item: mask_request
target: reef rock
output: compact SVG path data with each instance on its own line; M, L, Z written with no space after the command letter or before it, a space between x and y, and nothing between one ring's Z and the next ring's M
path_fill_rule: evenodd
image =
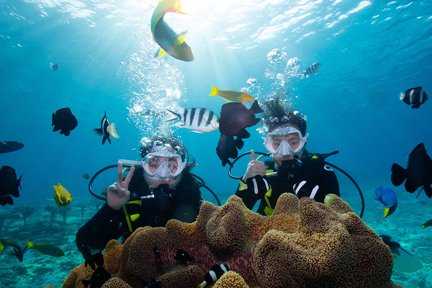
M189 224L174 220L170 220L165 227L154 228L146 227L137 229L125 242L121 247L121 251L109 247L122 245L110 242L107 246L105 261L107 269L114 277L102 287L147 287L151 282L165 288L197 287L214 264L223 263L228 264L231 271L224 274L212 287L267 287L271 288L284 287L351 287L372 287L381 288L394 287L391 280L393 262L391 252L378 235L361 220L343 200L334 195L326 199L326 204L316 202L308 198L298 199L294 194L282 194L278 201L272 216L261 216L249 210L238 197L232 196L225 205L219 207L207 202L202 205L197 220ZM62 287L83 287L79 278L83 273L77 272L85 267L81 265L74 270ZM179 251L185 251L191 257L184 261L174 260ZM116 265L107 263L115 260Z

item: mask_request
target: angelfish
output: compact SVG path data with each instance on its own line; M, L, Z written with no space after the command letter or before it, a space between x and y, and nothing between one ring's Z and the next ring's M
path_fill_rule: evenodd
M155 42L160 46L161 50L157 51L155 56L161 56L166 53L179 60L186 61L192 61L194 58L191 48L185 41L186 37L185 32L178 34L164 21L164 17L167 12L186 14L181 11L181 0L162 0L157 5L152 15L151 22L151 31Z
M106 110L103 117L101 120L100 128L95 128L94 131L98 134L103 136L102 140L102 144L104 144L107 139L110 144L111 144L110 136L111 136L117 139L119 136L117 132L116 127L114 123L110 123L109 120L106 115Z

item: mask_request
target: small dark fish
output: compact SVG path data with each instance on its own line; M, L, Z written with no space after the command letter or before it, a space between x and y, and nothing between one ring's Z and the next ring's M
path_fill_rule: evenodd
M102 140L102 144L104 144L107 139L110 144L111 144L110 136L114 137L115 138L119 138L119 136L116 129L115 123L110 123L109 120L106 115L106 110L101 120L100 128L95 128L94 131L98 134L103 136Z
M392 171L391 178L392 183L396 186L401 185L405 180L405 187L406 191L410 193L414 193L419 187L423 187L427 197L432 198L432 189L430 185L432 184L432 159L427 155L426 149L423 143L419 143L413 150L409 155L408 160L408 164L406 169L395 163L392 165L391 170Z
M87 173L86 173L82 175L84 179L88 180L90 177L91 176Z
M249 132L244 128L253 126L257 124L260 120L259 118L256 118L255 114L263 112L263 111L259 106L257 101L255 100L249 110L242 104L237 102L226 103L222 106L219 123L219 129L222 134L229 136L237 136L242 138L246 138L250 137Z
M22 262L23 262L24 252L25 252L27 247L26 247L23 249L15 242L11 240L5 239L0 239L0 253L4 251L7 247L13 247L14 252L8 254L16 256L19 261Z
M50 63L50 69L53 71L57 71L59 67L59 65L55 63Z
M166 121L172 121L176 120L180 121L175 124L177 127L189 129L195 132L201 133L206 132L210 132L215 130L219 128L218 116L212 111L205 108L188 108L183 110L182 114L166 109L177 117Z
M25 145L21 143L16 141L1 141L0 144L0 153L6 153L16 151L23 148L24 146Z
M242 149L244 143L242 139L243 138L237 137L234 141L234 136L229 136L222 134L221 134L216 148L216 152L218 156L222 162L222 166L225 167L227 163L231 166L233 165L229 159L230 158L235 159L238 155L238 149Z
M411 88L405 91L405 93L400 92L400 100L409 105L411 105L411 108L416 109L418 108L428 100L428 96L425 91L423 91L422 87L414 87L416 88Z
M223 264L217 264L212 266L210 270L205 274L204 281L198 285L198 288L203 288L208 287L214 283L224 274L230 270L229 266L226 264L221 263Z
M194 260L195 259L191 256L189 254L187 251L180 249L178 249L175 256L174 255L174 259L180 263L180 264L187 265L189 261L190 262L193 262Z
M432 219L431 219L427 221L423 224L422 225L421 227L424 229L425 228L432 226Z
M66 136L69 136L71 131L75 129L77 127L78 123L77 119L76 118L72 113L71 109L69 107L65 107L58 110L52 114L52 121L53 131L55 132L59 130L60 130L60 134L62 134Z
M321 65L320 62L315 62L312 64L304 70L302 74L304 78L305 77L309 77L315 74L319 71Z
M0 170L0 205L5 206L3 205L9 204L13 205L13 201L12 197L19 197L19 188L21 188L20 182L22 178L22 175L18 180L16 174L15 169L9 166L2 166Z
M94 288L99 288L103 286L103 284L111 278L111 274L104 268L104 260L103 255L102 253L98 253L93 256L95 263L97 267L94 271L90 279L88 280L82 280L82 284L87 288L87 287Z

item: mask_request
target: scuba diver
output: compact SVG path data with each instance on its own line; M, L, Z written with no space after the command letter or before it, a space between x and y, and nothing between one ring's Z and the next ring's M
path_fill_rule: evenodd
M240 197L248 208L252 209L258 200L261 200L257 212L263 215L271 215L279 196L285 192L294 193L299 197L309 197L322 203L326 195L331 193L340 196L339 185L335 172L325 161L326 156L335 154L311 154L305 148L308 135L306 129L306 117L297 111L293 111L288 103L277 97L264 102L263 114L264 130L266 132L264 144L271 156L270 160L263 162L255 160L255 152L251 150L250 159L246 171L235 194Z
M85 264L95 269L95 262L93 256L104 249L109 240L123 237L123 241L138 227L148 226L157 227L165 226L168 220L175 219L189 223L194 221L198 215L201 202L200 184L190 171L195 165L195 161L191 160L185 147L177 140L171 137L155 136L150 139L145 137L142 141L141 153L142 161L119 160L118 167L118 178L116 182L108 187L106 202L94 216L78 230L76 237L76 243L85 260ZM140 164L132 166L124 178L123 164L132 164Z

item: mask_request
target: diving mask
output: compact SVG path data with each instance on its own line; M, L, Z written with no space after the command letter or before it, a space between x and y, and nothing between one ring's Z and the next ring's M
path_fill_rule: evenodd
M186 165L182 160L181 156L175 152L173 148L169 145L161 145L153 147L152 152L146 155L143 160L142 165L145 172L148 176L161 179L172 178L177 177L184 169Z
M307 135L303 137L300 131L293 127L288 126L284 127L277 128L271 132L267 134L265 141L265 146L268 151L272 153L273 157L281 157L293 155L297 155L301 152L305 145L307 140Z

